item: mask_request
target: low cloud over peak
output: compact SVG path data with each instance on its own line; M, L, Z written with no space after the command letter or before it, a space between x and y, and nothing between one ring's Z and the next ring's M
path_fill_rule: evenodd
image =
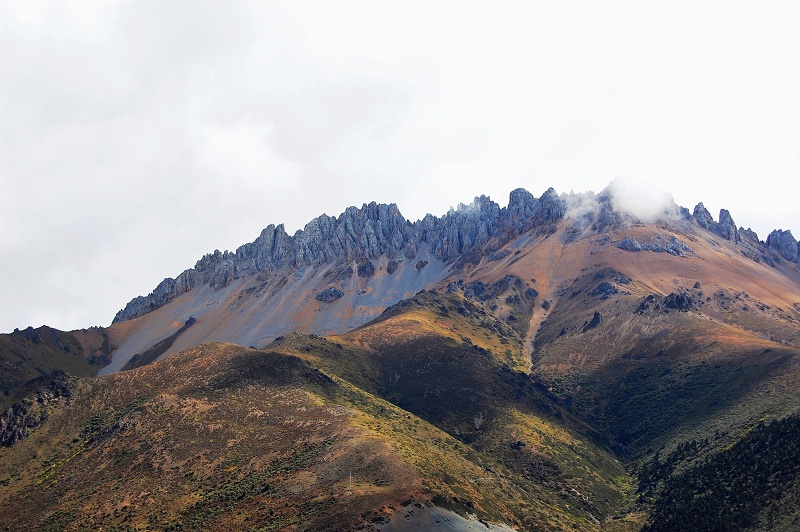
M624 177L616 177L608 186L605 191L610 195L613 208L617 211L630 214L644 222L650 222L674 212L677 208L673 196L656 185L643 180Z

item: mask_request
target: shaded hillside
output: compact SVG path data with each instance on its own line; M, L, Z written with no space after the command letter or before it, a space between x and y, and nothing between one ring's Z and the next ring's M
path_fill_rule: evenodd
M137 354L132 357L122 369L129 370L149 364L155 361L171 347L176 339L190 327L196 323L196 320L191 316L181 328L177 330L174 334L156 344L142 353Z
M640 488L650 489L655 485L662 486L644 531L649 532L676 530L709 530L732 531L756 528L767 530L797 530L800 525L800 511L797 507L797 497L800 487L800 418L794 415L783 419L759 424L737 443L679 473L672 474L675 461L671 455L662 463L657 456L643 467ZM678 450L689 455L698 448L697 442ZM709 446L706 440L699 447Z
M109 360L111 351L107 336L100 328L70 332L59 331L46 326L35 329L30 327L7 334L0 334L0 390L6 392L31 380L48 374L56 370L64 370L75 376L85 376L94 375Z

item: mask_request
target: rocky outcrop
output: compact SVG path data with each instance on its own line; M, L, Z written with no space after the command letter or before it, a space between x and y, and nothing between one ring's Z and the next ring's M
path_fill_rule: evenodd
M696 223L707 230L732 242L737 243L743 242L741 236L728 210L724 209L720 209L719 222L714 221L709 212L701 202L694 208L694 218Z
M551 187L544 193L537 204L532 217L535 224L545 224L551 222L556 222L560 220L565 216L567 208L566 202L558 196L555 190Z
M36 344L41 343L43 340L41 336L38 331L31 326L28 327L22 331L18 331L20 330L15 328L14 333L21 333L23 337L32 342Z
M742 240L738 230L728 210L724 209L720 209L719 221L717 228L718 234L728 240L739 244Z
M674 293L674 292L663 298L662 307L668 309L677 310L685 312L691 310L696 306L693 298L691 295L683 293Z
M370 261L366 261L366 262L359 264L357 268L357 273L359 277L367 279L371 278L375 273L375 269L374 264Z
M203 270L191 269L183 272L176 279L168 278L164 279L148 296L138 296L128 303L126 307L118 312L113 321L114 322L129 320L146 314L166 304L182 294L191 290L197 284L198 274Z
M713 232L713 228L716 224L711 215L702 202L699 202L695 207L693 215L695 220L697 224L706 229Z
M598 297L603 300L608 299L612 296L620 293L619 289L611 283L604 281L594 289L588 294L593 297Z
M641 302L636 310L636 314L643 314L650 311L663 312L667 312L670 310L677 310L683 312L687 312L696 308L696 302L693 296L687 293L680 292L678 293L673 292L668 295L658 299L653 294L649 295Z
M254 242L243 245L234 252L215 251L202 257L193 268L182 273L177 279L167 278L149 295L136 297L114 317L114 322L132 319L151 312L203 282L215 289L225 288L240 277L266 271L274 271L283 267L298 268L353 260L360 264L359 275L366 277L372 276L368 264L384 255L393 260L399 256L415 259L421 245L426 244L434 257L443 261L461 260L475 262L497 250L511 238L538 225L555 224L566 213L566 204L551 187L538 200L521 188L511 193L508 207L503 208L485 196L478 197L469 205L461 205L441 218L429 215L413 224L403 217L395 204L365 204L360 208L350 207L337 218L324 214L308 223L302 230L289 237L282 225L266 227Z
M26 437L30 432L38 427L47 420L47 411L43 407L62 397L68 400L72 397L72 390L69 380L69 376L64 370L60 370L30 382L25 386L31 390L23 400L13 403L0 417L0 446L10 447Z
M520 234L528 230L532 227L534 216L537 212L537 208L540 204L533 195L525 189L519 188L510 193L509 203L506 209L506 215L504 219L504 224L505 228L518 234Z
M495 203L485 196L480 196L469 205L460 204L457 210L452 210L441 219L428 215L418 223L418 232L420 241L429 243L434 256L444 261L451 260L474 251L480 252L484 250L491 237L497 232L501 211L499 205Z
M342 291L334 287L329 287L324 290L315 296L316 300L322 302L329 303L341 298L344 294Z
M733 243L738 245L741 253L752 260L774 266L780 257L795 263L800 262L800 246L789 231L775 230L768 236L766 242L761 242L754 231L740 227L738 229L729 212L725 209L720 209L719 222L715 222L703 204L699 203L695 208L693 218L698 225L719 236ZM770 248L775 253L770 253Z
M800 248L797 241L789 230L785 231L781 230L773 230L767 238L766 243L767 247L775 250L784 258L792 262L800 262Z
M754 245L756 245L760 242L757 233L750 228L746 229L742 227L739 228L739 233L742 240L744 242L746 241Z
M618 248L628 251L636 252L645 250L659 253L664 252L675 256L686 257L693 253L693 249L689 246L681 241L676 237L666 240L659 236L655 242L642 242L630 237L626 237L617 244Z
M582 332L587 332L599 326L603 321L601 313L599 311L595 311L591 320L585 323L582 329Z

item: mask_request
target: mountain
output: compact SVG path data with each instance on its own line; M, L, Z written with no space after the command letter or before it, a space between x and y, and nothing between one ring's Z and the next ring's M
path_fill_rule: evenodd
M441 288L458 279L492 281L508 269L522 279L539 278L548 273L528 259L523 268L513 266L522 258L554 247L585 252L592 236L609 239L610 246L627 251L648 251L697 260L705 250L694 251L690 241L699 230L744 259L739 261L752 271L752 262L762 263L797 281L797 243L789 231L774 231L763 244L751 230L737 229L729 213L723 209L718 224L700 203L692 215L672 203L659 212L658 224L644 224L615 207L612 187L598 195L559 195L551 188L538 199L520 188L511 193L508 206L503 208L484 196L439 218L429 215L414 224L403 218L395 205L365 204L361 209L349 208L336 219L324 214L290 237L281 226L268 226L255 241L230 252L208 254L177 277L164 279L150 295L134 298L117 315L108 333L117 349L104 374L122 369L131 359L181 331L163 353L173 353L206 341L232 342L240 345L263 347L277 337L294 330L324 335L343 332L361 325L380 314L383 309L426 288ZM541 285L549 279L543 278L536 290L551 293L556 287ZM184 328L190 317L197 321L191 328ZM721 273L729 277L737 275L733 270Z
M50 329L18 331L0 338L6 410L0 422L0 505L10 509L0 520L6 529L361 529L400 530L441 525L534 529L674 530L676 526L700 529L796 529L800 517L798 467L793 453L800 397L800 253L790 230L775 230L763 242L723 209L716 221L701 203L690 211L667 200L645 205L618 181L599 194L513 191L505 208L482 196L441 216L410 223L393 204L350 208L337 218L322 215L291 236L274 225L234 252L207 254L193 267L127 304L110 327L67 333Z

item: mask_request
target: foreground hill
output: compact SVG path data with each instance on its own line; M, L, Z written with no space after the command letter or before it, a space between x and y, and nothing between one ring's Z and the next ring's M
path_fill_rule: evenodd
M294 529L315 530L370 528L400 529L406 520L423 519L427 512L466 526L464 515L476 515L485 520L553 530L594 527L588 517L594 498L577 491L585 482L605 484L603 505L617 503L621 495L617 486L586 465L567 469L565 458L599 461L616 477L626 478L621 466L589 440L575 438L531 408L508 410L503 421L513 433L495 434L499 444L492 452L469 446L418 417L295 356L222 344L206 344L142 368L100 379L68 381L68 390L32 407L34 411L46 412L46 421L23 440L0 452L0 506L0 528L18 530L153 529L164 530ZM545 437L556 454L535 447ZM459 513L426 509L431 502ZM529 447L507 445L523 437ZM583 480L571 479L574 470ZM548 479L547 489L538 481Z
M482 301L472 288L454 284L448 292L424 291L387 309L379 318L346 334L326 337L292 333L259 350L224 344L206 344L145 366L99 379L52 378L28 396L26 416L38 421L25 438L0 451L0 505L10 509L0 520L6 529L246 529L401 529L445 519L467 528L469 516L522 529L637 530L653 508L647 530L669 530L696 511L697 483L713 482L723 493L737 493L742 477L752 477L764 452L774 453L764 483L771 488L747 497L749 505L729 519L731 499L710 500L720 514L707 523L784 524L790 529L797 507L790 497L800 486L791 448L800 398L796 388L799 351L714 321L670 297L634 296L634 281L624 281L631 303L595 296L603 319L583 324L582 331L557 335L562 342L614 330L626 319L650 324L640 343L621 350L628 340L617 335L570 345L571 353L590 346L581 365L534 367L533 373L518 370L525 356L525 336L492 313L493 298ZM479 292L511 300L525 284L506 279ZM717 464L724 464L728 475L719 478ZM763 420L786 418L779 426Z

